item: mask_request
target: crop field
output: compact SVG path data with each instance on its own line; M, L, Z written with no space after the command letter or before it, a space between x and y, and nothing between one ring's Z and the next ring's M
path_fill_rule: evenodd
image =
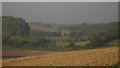
M61 47L68 46L70 44L67 42L57 42L56 45L57 47Z
M16 57L20 57L31 56L43 55L48 54L59 53L57 52L51 51L47 51L33 50L22 50L18 49L20 50L2 50L3 55L2 53L3 59L7 59L8 59ZM7 57L8 58L6 58L6 57Z
M84 46L90 42L88 41L84 41L82 42L75 42L75 45L78 46Z
M119 61L118 58L118 47L110 47L112 48L97 49L85 50L77 51L73 51L65 52L54 54L45 55L37 56L32 56L20 58L13 59L3 60L3 66L109 66L118 62Z
M55 32L59 30L57 29L48 27L40 25L36 25L30 24L29 25L32 31L33 30L38 30L48 32ZM67 30L62 30L62 33L65 33L67 34L71 31Z

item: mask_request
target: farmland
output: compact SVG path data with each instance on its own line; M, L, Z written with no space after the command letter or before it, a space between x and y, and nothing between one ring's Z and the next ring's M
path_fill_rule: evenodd
M57 29L48 27L40 25L33 24L29 24L29 25L31 29L31 31L38 30L39 31L52 32L57 32L59 30ZM63 33L69 33L71 31L67 30L62 30Z
M77 51L73 51L61 53L53 54L38 56L33 56L21 58L13 59L3 60L3 66L108 66L114 64L118 62L118 47L112 47L112 48L96 49L87 50Z
M15 50L11 49L13 50L4 50L2 51L3 55L2 53L3 58L1 59L6 59L14 58L17 57L15 58L19 57L17 58L21 57L32 56L42 55L49 54L59 53L60 52L47 51L33 50L19 50L21 49L17 50L19 49Z
M116 39L118 40L114 40L107 43L107 45L112 46L110 45L114 45L119 46L120 42L119 43L120 39Z
M3 16L3 26L3 38L2 42L3 46L3 57L8 57L8 58L12 57L16 59L9 59L3 60L3 65L6 66L51 66L96 66L102 66L111 65L117 63L118 58L117 53L118 55L118 43L119 39L118 35L117 26L118 22L107 23L103 24L104 23L96 24L90 24L84 23L77 25L70 25L72 24L66 25L58 25L60 26L59 28L49 27L43 25L31 24L27 23L23 18L18 18L10 16ZM51 26L48 24L47 24L47 25Z
M0 23L2 19L2 26L2 30L0 30L0 35L2 44L2 54L0 57L2 57L0 61L2 60L2 66L7 66L4 68L11 66L13 67L10 68L14 68L15 65L16 67L15 68L19 68L21 66L26 66L22 68L26 68L32 66L34 67L32 68L36 68L36 66L45 66L45 68L50 67L50 68L58 66L58 68L65 68L63 67L59 67L62 66L69 66L73 68L76 66L88 66L87 68L90 66L106 66L104 67L109 66L118 65L120 64L119 55L118 57L119 52L118 49L120 48L119 44L120 38L120 34L119 30L118 25L120 25L120 21L118 21L118 13L117 15L118 10L118 6L120 3L115 2L105 3L101 2L99 3L93 2L88 3L70 2L71 3L63 2L49 2L51 3L45 2L25 2L27 3L21 2L2 2L3 9L2 16L0 16Z

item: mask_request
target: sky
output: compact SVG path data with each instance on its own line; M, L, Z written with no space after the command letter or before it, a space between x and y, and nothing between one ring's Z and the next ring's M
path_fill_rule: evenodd
M84 22L89 23L104 23L113 22L118 20L118 3L116 2L3 2L2 5L2 14L6 16L10 16L19 17L24 19L28 22L34 22L51 23L74 24L79 24Z
M119 0L2 0L2 2L119 2Z

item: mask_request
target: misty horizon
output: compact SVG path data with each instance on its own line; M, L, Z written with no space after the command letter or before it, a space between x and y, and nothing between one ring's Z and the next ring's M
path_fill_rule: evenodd
M42 2L34 3L36 2L27 2L29 3L21 2L12 2L14 3L8 2L3 2L2 6L3 12L3 16L12 16L25 19L26 21L30 23L31 22L35 22L48 23L65 24L80 24L85 22L88 23L103 23L114 22L118 21L118 3L116 2L102 2L104 3L100 2L101 3L97 2L88 2L84 3L80 2L76 3L78 2L70 2L66 3L60 2L61 3L57 2L53 3L49 2L48 3Z

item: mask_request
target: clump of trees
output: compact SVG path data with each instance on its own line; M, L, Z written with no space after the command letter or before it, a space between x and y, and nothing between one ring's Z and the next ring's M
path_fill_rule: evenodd
M38 38L32 37L30 35L30 28L28 24L24 19L20 18L18 18L10 16L3 16L2 19L2 32L3 30L2 34L2 38L3 42L2 40L3 46L4 48L4 46L17 47L42 47L47 46L50 42L50 40L42 38Z
M30 33L30 29L27 22L25 22L25 20L21 18L17 18L10 16L3 16L2 19L2 33L3 45L14 46L19 46L20 44L20 39L23 38L30 38L29 31Z
M3 16L2 19L2 25L3 29L2 27L3 35L3 37L11 35L10 36L24 37L29 37L30 35L29 34L30 30L29 26L27 22L25 22L25 20L21 18L17 18L10 16L6 17L8 16Z
M110 23L104 23L94 24L90 24L84 23L79 25L63 26L62 28L70 30L72 29L72 30L69 34L68 36L71 37L80 37L81 39L80 38L81 42L83 40L90 40L90 43L85 46L88 47L92 47L90 48L95 47L105 46L106 43L113 40L118 39L119 39L119 35L118 28L119 30L118 26L119 22L112 22ZM70 28L71 27L73 28Z

